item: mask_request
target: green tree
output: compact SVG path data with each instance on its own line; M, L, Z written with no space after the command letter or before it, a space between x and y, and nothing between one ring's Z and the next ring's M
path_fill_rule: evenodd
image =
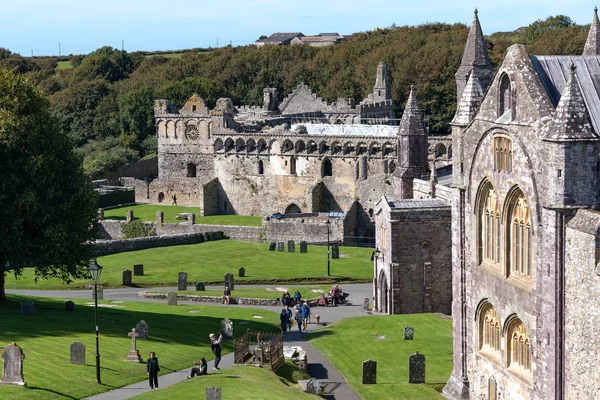
M94 238L94 228L96 194L82 171L81 160L74 154L70 140L61 132L55 119L51 114L48 100L42 92L21 75L5 70L0 70L0 157L3 161L3 167L0 171L0 260L0 301L6 300L4 288L5 265L9 264L11 273L18 277L25 268L34 268L36 278L57 277L67 282L73 277L83 277L90 257L86 242Z

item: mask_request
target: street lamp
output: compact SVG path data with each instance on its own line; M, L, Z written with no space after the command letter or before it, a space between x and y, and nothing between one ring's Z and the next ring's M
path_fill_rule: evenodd
M329 219L324 223L327 227L327 276L330 276L330 227L331 223Z
M95 310L95 322L96 344L96 369L97 383L101 384L100 373L100 365L99 342L99 337L98 335L99 331L98 324L98 301L97 282L100 276L103 267L97 264L95 257L88 270L90 273L91 277L94 281L94 288Z

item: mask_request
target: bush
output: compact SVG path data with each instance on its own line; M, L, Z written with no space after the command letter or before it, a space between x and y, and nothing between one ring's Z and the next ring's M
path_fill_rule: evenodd
M123 225L122 224L122 228L125 238L133 238L155 236L154 231L152 226L146 224L140 220L133 220Z

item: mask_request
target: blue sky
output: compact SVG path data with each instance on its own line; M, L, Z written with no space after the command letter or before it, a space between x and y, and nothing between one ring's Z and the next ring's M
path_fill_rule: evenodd
M591 23L595 2L585 0L499 0L495 1L435 0L416 1L396 0L311 0L293 1L271 0L186 1L150 0L1 0L3 21L0 25L0 46L25 55L56 55L60 42L62 54L86 54L105 44L120 48L123 39L126 50L162 50L204 47L228 44L243 45L252 43L261 35L279 31L285 32L300 31L307 35L323 32L335 32L347 34L395 25L417 25L429 22L461 22L470 25L475 7L479 8L479 16L485 35L500 31L510 31L551 15L566 14L579 24Z

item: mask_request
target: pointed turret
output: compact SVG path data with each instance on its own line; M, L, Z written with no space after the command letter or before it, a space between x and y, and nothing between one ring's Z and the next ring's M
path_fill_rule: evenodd
M594 9L594 15L593 19L588 35L584 48L583 55L600 55L600 33L599 26L600 22L598 18L598 10L596 6Z
M384 62L380 62L377 68L376 81L373 90L373 100L376 102L380 102L391 99L391 89L390 78L388 73L387 64Z
M576 74L576 66L572 63L570 69L570 74L553 117L543 138L548 141L572 141L598 139L598 135L594 131L591 121L578 81Z
M427 151L428 143L421 111L418 105L414 91L414 87L412 86L400 123L398 131L399 144L398 161L399 168L396 169L395 176L401 180L398 186L398 198L403 199L408 199L413 197L412 184L414 178L420 178L427 170Z
M452 124L464 127L468 125L473 119L477 113L484 95L484 93L477 75L477 70L473 69L470 75L467 83L463 91L462 96L457 105L457 109Z
M469 32L462 59L461 64L455 76L457 85L457 103L461 100L463 92L472 70L477 69L480 83L483 93L486 91L493 77L493 67L489 58L486 42L484 37L482 31L478 17L478 11L475 9L473 21Z

